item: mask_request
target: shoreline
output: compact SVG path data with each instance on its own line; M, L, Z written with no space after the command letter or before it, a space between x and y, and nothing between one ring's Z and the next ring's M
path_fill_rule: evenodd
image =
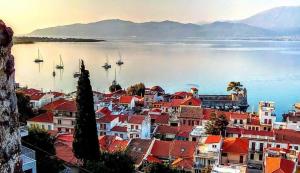
M14 44L33 44L37 42L104 42L107 40L99 39L92 39L74 38L61 38L43 37L37 37L17 36L18 37L14 37L13 40Z

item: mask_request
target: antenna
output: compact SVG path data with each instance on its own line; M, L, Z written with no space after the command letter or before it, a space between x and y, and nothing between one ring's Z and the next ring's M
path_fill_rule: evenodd
M116 81L116 67L115 70L115 76L114 80Z

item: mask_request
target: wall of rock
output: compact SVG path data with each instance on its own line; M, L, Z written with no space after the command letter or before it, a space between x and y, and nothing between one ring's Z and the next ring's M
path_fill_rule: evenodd
M18 173L22 172L22 164L20 158L20 147L21 149L20 135L18 129L19 124L18 122L17 103L15 91L15 79L14 58L11 54L13 32L11 28L7 27L4 22L0 19L0 173Z

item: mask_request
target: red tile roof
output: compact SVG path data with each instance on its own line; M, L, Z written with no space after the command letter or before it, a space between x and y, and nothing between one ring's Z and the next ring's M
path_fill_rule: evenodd
M133 124L142 124L143 120L144 122L145 117L141 115L131 115L133 116L129 116L128 119L128 123Z
M123 95L125 96L121 96L119 99L119 103L122 104L130 104L132 99L133 99L133 96Z
M238 128L227 127L226 132L226 133L230 134L234 134L243 135L241 134L248 135L264 136L273 137L274 135L275 134L271 131L264 131L262 130L258 131L254 130L250 130L246 129Z
M126 148L129 142L130 141L124 140L117 140L117 139L113 141L109 146L107 151L110 153L121 151L124 151Z
M110 115L112 113L107 107L103 107L99 109L96 111L96 115L97 114Z
M248 153L249 142L248 139L236 138L230 137L232 138L225 138L223 142L223 147L222 145L223 152L227 153L231 153L246 154Z
M219 143L221 140L222 139L221 136L211 135L207 137L205 141L205 144Z
M183 169L182 168L186 170L191 170L193 169L194 161L191 159L180 158L176 159L172 164L172 167L179 169Z
M51 112L47 112L42 114L41 114L26 121L34 122L47 123L53 123L53 113Z
M293 173L295 165L295 163L293 161L277 157L267 157L266 160L265 173Z
M60 159L68 163L75 164L81 163L80 162L74 155L72 149L73 148L65 144L59 142L55 144L56 156Z
M62 98L60 99L59 99L50 103L47 104L42 107L41 109L44 110L52 111L58 107L58 106L67 101L68 100L66 100Z
M175 140L173 141L165 141L155 140L151 152L152 156L163 159L169 158L169 156L176 159L177 158L193 158L194 154L196 150L197 143L196 142L188 141Z
M180 109L180 113L178 117L181 118L191 118L202 119L203 117L203 110L202 108L197 106L198 107L192 106L181 106Z
M167 114L163 115L150 115L152 121L153 119L154 123L159 124L169 124L169 115L165 115Z
M143 159L147 157L147 153L149 149L152 142L152 139L145 139L133 138L135 139L131 139L131 140L127 147L127 153L133 158L136 165L139 166L140 166L143 160Z
M73 112L77 112L77 108L76 101L72 101L74 100L70 101L67 101L59 105L55 108L55 110L60 111Z
M185 105L196 106L200 106L201 104L201 100L194 97L189 97L185 99L179 104L181 105Z
M168 134L173 134L177 136L184 137L189 137L189 135L193 129L191 126L178 126L180 127L175 126L163 125L159 125L157 128L156 132L154 133L159 134L165 135Z
M97 123L109 123L116 119L117 118L119 117L112 115L106 115L102 117L97 120Z
M172 99L171 102L171 107L179 107L183 101L183 99Z
M26 95L31 96L33 94L37 93L41 93L41 91L36 89L30 88L28 89L22 89L17 91L20 92Z
M290 130L286 129L283 129L279 130L275 130L275 140L278 142L294 144L300 144L300 132L298 131Z
M155 157L151 155L147 156L146 160L150 163L162 163L162 161Z
M64 96L64 93L53 91L54 92L49 92L49 93L54 95L54 98L62 96Z
M127 127L125 126L114 126L111 130L111 131L120 132L127 132Z
M120 139L119 137L106 135L104 136L100 136L99 138L99 142L100 148L102 151L106 151L111 153L113 152L120 151L124 151L126 148L128 144L128 141Z
M125 123L123 122L128 121L128 117L130 116L127 115L115 115L119 117L119 122Z
M41 98L47 94L43 93L35 93L31 95L30 96L30 100L33 100L37 101L41 99Z
M260 125L260 121L258 116L253 116L249 119L251 120L246 124L251 125L255 125L259 126Z
M211 116L212 113L215 113L217 116L224 115L226 116L228 120L232 120L235 119L239 120L241 119L243 120L248 119L249 115L248 113L238 112L229 112L221 111L214 109L208 108L204 108L203 110L204 118L205 120L209 120Z

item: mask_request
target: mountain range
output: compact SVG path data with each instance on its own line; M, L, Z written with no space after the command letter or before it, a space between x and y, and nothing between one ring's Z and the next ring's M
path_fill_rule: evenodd
M107 39L126 39L130 38L135 39L181 39L190 38L213 39L227 39L250 38L270 38L286 36L293 37L300 36L300 7L296 7L279 7L264 11L248 18L236 21L216 22L204 24L181 23L172 21L152 22L137 23L118 19L104 20L98 22L83 24L75 24L52 27L35 30L27 35L31 36L64 37L96 38Z

